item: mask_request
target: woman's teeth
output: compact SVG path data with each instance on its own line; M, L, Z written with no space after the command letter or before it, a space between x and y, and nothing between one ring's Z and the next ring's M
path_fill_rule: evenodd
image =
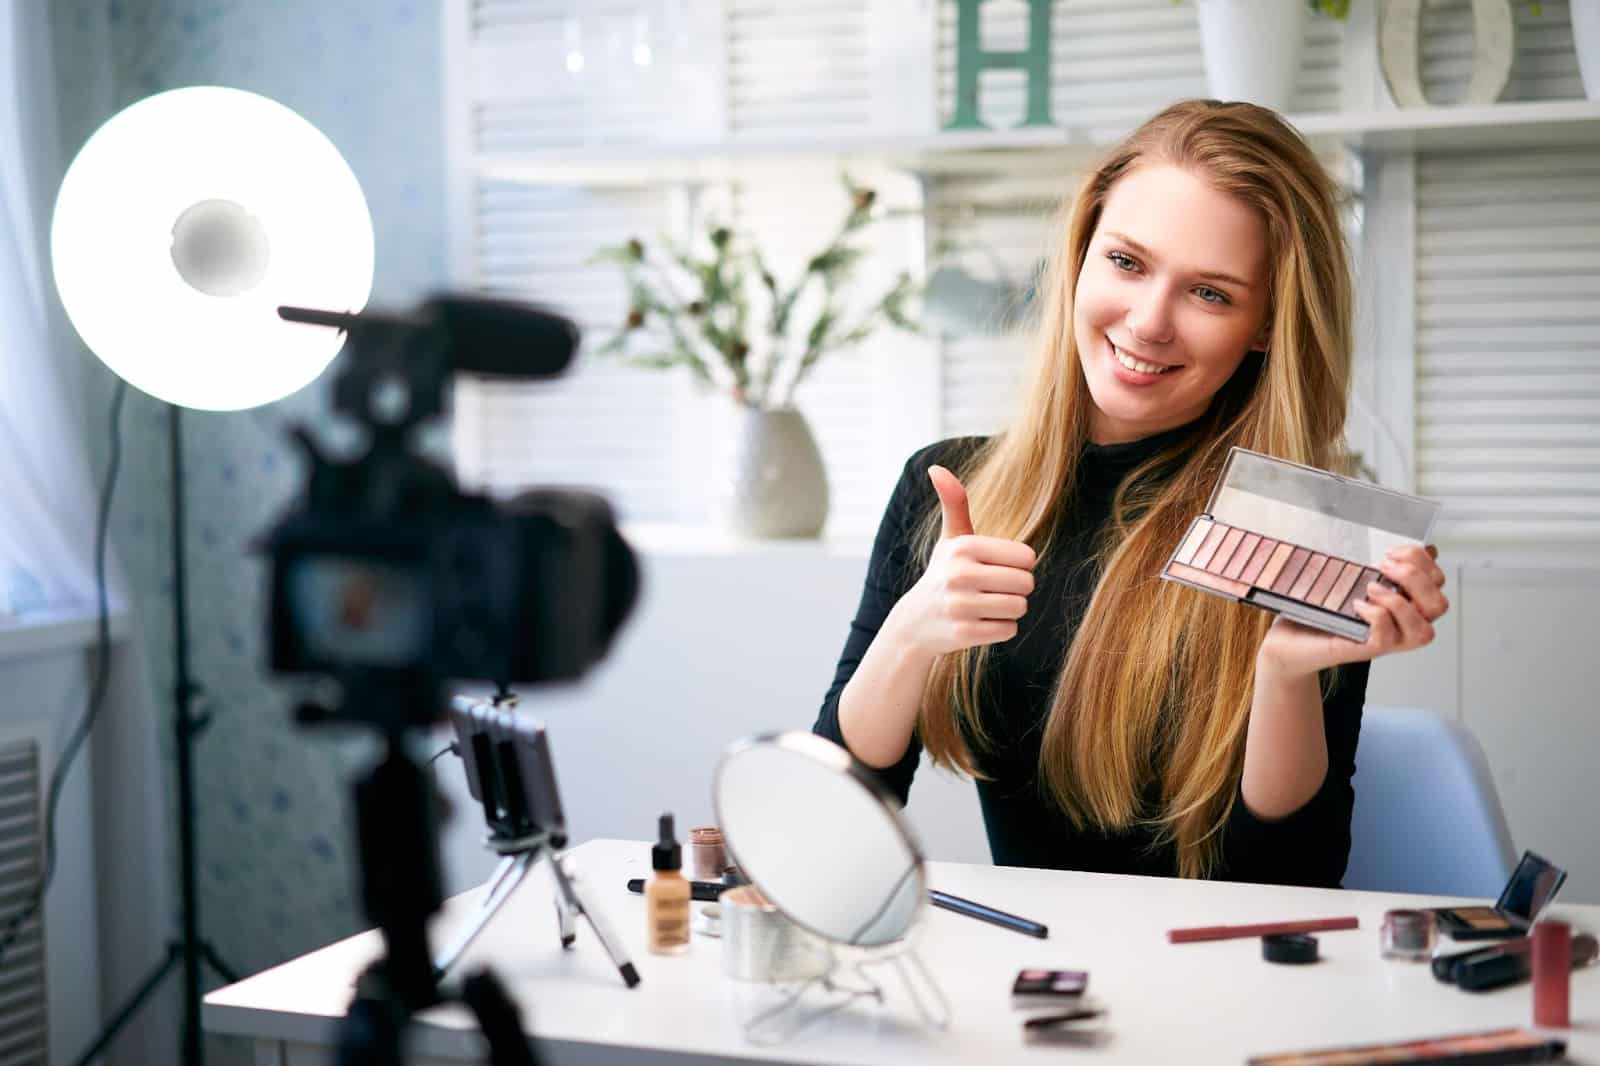
M1113 350L1117 359L1124 367L1141 373L1154 374L1164 373L1175 368L1147 363L1127 355L1113 344Z

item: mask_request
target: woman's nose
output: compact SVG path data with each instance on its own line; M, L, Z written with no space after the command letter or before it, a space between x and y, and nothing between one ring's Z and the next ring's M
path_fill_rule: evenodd
M1133 338L1139 343L1160 344L1171 340L1172 318L1167 297L1157 286L1152 285L1128 311L1126 323Z

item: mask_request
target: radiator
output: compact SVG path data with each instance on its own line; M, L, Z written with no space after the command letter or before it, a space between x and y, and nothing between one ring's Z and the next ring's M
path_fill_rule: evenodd
M0 931L9 927L10 919L28 904L37 888L42 871L43 843L43 817L38 746L32 739L0 744ZM45 1066L48 1056L48 1030L43 912L41 907L0 959L0 1066Z

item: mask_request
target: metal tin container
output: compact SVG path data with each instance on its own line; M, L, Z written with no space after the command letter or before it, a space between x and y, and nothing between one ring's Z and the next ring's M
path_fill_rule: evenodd
M763 982L801 981L819 976L828 970L831 962L828 947L785 917L752 886L744 885L722 893L718 901L723 946L722 951L724 974L737 980Z

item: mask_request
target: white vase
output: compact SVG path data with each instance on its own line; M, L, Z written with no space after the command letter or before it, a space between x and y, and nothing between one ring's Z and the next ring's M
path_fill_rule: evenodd
M741 406L736 411L722 450L713 493L713 512L719 524L736 536L760 538L801 538L818 536L826 520L829 502L828 486L820 453L804 415L794 408L766 410Z
M1284 113L1291 108L1300 67L1308 8L1304 0L1196 0L1205 70L1210 94L1220 100L1243 100Z
M1570 15L1573 38L1582 82L1586 97L1593 101L1600 101L1600 0L1570 0Z

